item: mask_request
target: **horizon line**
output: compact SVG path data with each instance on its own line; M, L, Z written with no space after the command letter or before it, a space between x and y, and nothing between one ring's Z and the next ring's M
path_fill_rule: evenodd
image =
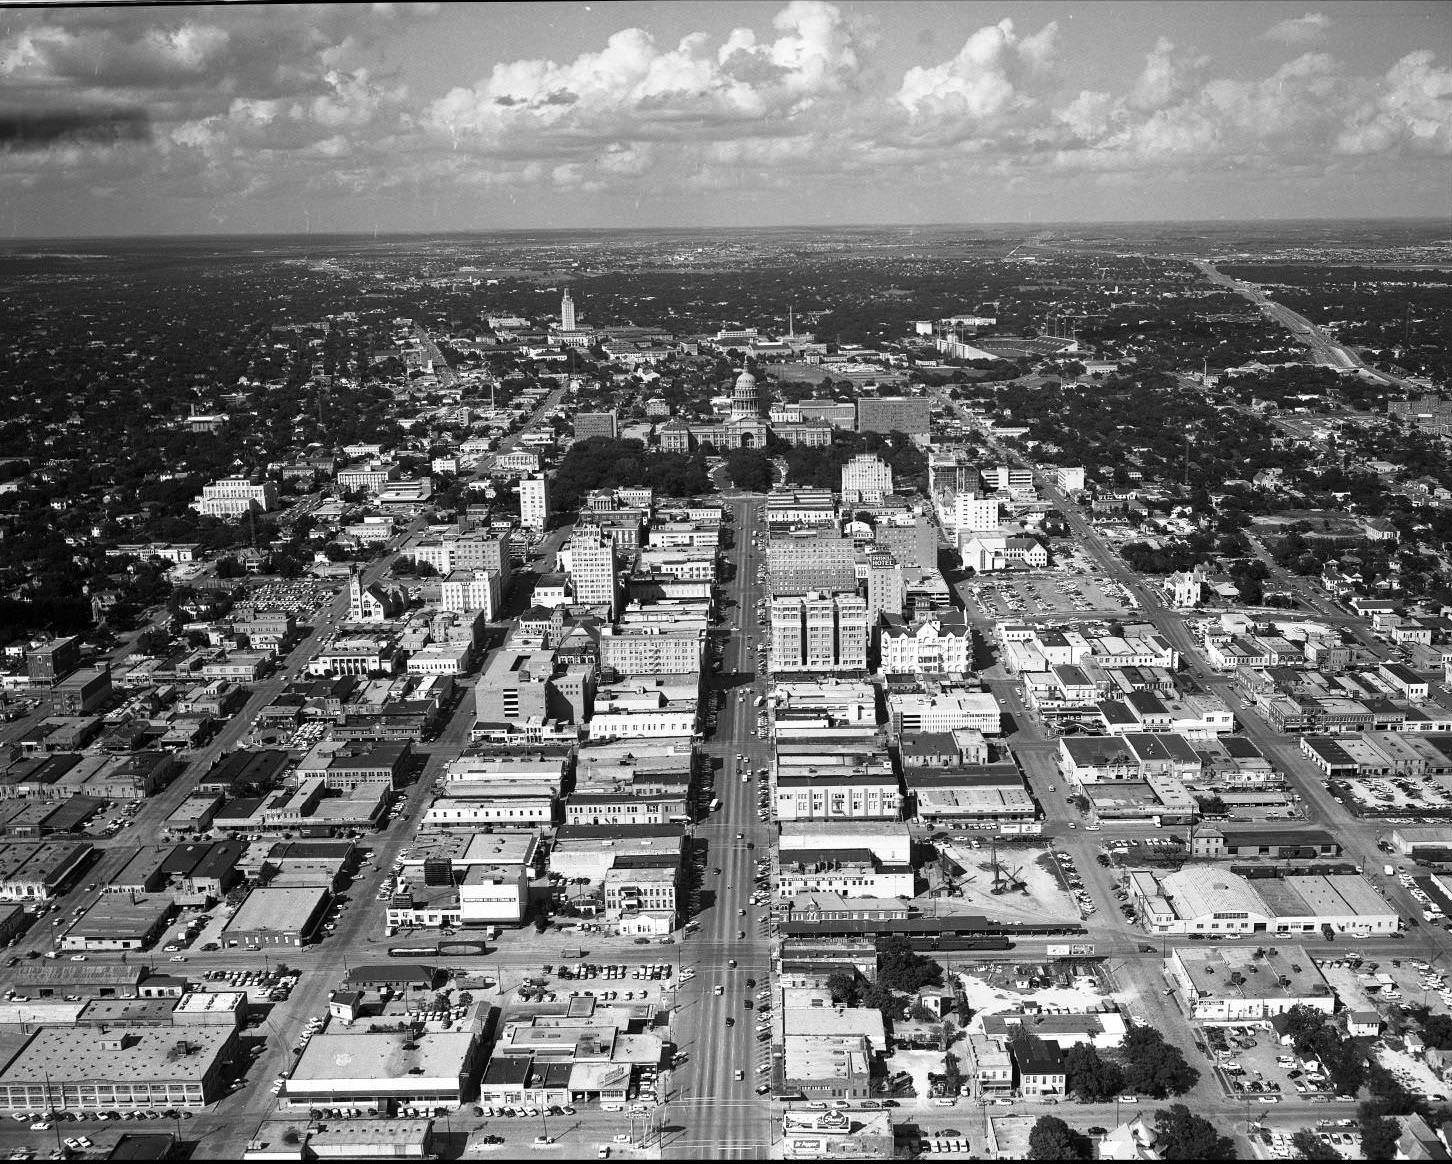
M1445 223L1447 219L1439 215L1385 216L1300 216L1276 218L1199 218L1044 220L1000 220L969 222L861 222L828 224L722 225L474 227L425 230L364 228L332 231L294 231L182 232L153 234L11 236L0 241L2 247L46 243L107 243L134 241L168 241L269 238L315 240L346 238L413 238L474 235L627 233L634 232L730 232L887 230L986 229L994 228L1037 229L1148 226L1215 226L1332 223L1378 224Z

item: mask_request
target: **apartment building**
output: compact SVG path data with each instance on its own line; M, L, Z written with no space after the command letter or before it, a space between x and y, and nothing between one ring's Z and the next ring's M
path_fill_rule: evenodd
M518 489L521 518L521 525L526 529L538 533L546 529L552 512L548 478L544 475L536 472L520 479Z
M802 530L770 537L766 555L768 592L773 595L799 595L808 591L855 592L857 587L856 551L853 539L840 537L835 531Z
M779 595L771 601L772 669L777 672L806 671L860 671L866 669L869 632L866 601L854 594L836 594L810 591L803 595Z
M601 666L621 676L670 674L686 674L700 670L705 640L705 630L696 628L676 629L666 626L625 626L617 629L606 627L600 629L599 646Z
M618 606L619 574L615 544L612 538L595 527L579 527L573 533L567 545L560 553L560 561L572 584L576 602L585 605L606 607L612 618Z

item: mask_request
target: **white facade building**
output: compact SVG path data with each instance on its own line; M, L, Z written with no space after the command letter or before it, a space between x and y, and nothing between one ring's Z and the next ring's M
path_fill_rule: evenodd
M804 595L783 595L773 598L771 606L772 665L773 671L849 671L865 669L869 631L866 602L856 595L809 592Z
M863 453L855 456L841 468L841 496L844 504L854 504L860 502L878 503L893 491L893 475L890 466L873 454Z
M551 513L548 478L543 474L538 473L520 478L518 489L522 526L526 529L541 533L546 527Z

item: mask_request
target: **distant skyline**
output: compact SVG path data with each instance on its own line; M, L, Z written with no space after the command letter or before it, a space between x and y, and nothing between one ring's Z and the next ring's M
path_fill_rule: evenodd
M1452 4L1395 0L1315 2L863 3L793 0L783 3L418 4L73 8L57 5L0 11L0 238L183 234L483 231L523 229L1060 223L1452 217Z

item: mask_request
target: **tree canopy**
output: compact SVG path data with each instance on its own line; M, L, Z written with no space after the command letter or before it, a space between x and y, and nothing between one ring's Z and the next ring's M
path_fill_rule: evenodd
M1164 1160L1232 1160L1238 1157L1231 1137L1221 1135L1210 1121L1194 1114L1185 1104L1175 1104L1168 1108L1155 1111L1156 1148Z

